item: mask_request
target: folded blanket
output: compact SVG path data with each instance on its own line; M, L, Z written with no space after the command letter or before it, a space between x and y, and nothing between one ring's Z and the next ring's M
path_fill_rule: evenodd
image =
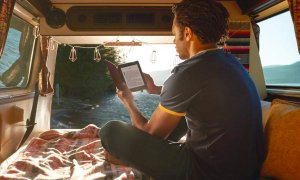
M9 165L7 169L3 170L0 175L0 180L11 179L53 179L57 180L74 179L85 179L89 180L96 179L143 179L142 173L130 167L112 164L104 160L104 151L99 136L98 137L100 129L94 125L89 125L78 131L73 131L62 134L55 130L50 130L43 133L38 137L31 140L27 147L21 152L16 160Z

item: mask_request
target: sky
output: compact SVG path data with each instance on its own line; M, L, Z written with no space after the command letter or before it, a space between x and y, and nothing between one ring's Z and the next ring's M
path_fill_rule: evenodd
M291 64L297 61L300 61L300 56L298 51L294 28L289 10L285 13L272 17L257 24L260 26L260 55L262 63L262 66L277 65L286 65Z

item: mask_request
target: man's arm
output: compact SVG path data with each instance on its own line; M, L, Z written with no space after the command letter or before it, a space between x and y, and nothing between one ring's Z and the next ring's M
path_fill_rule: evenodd
M152 115L151 118L148 122L145 128L148 133L159 136L159 137L166 138L170 135L177 126L180 121L182 121L182 117L180 116L170 114L164 111L159 107L158 106Z
M170 114L166 112L159 107L156 108L149 121L145 118L137 108L133 100L133 97L131 91L127 89L124 91L118 91L118 95L121 100L122 100L130 115L133 125L138 128L150 134L158 136L163 138L167 138L170 133L174 130L181 119L181 116L178 116Z

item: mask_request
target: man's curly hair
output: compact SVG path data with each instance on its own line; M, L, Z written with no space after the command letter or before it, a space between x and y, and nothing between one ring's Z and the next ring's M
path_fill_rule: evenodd
M175 21L179 28L182 36L183 36L184 27L188 27L192 29L192 30L197 36L199 40L203 43L216 43L227 36L228 30L228 21L229 15L225 7L220 3L213 0L182 0L180 3L176 4L171 8L173 12L176 17ZM184 37L179 37L181 39Z

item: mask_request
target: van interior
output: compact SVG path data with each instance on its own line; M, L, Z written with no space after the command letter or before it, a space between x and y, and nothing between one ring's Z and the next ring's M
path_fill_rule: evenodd
M120 119L130 123L130 117L116 96L115 87L103 60L107 60L117 64L139 61L142 71L151 74L156 84L162 85L175 65L181 62L175 50L173 42L174 37L171 32L173 17L171 6L180 0L62 0L2 0L0 7L0 161L0 179L152 179L146 175L133 168L121 165L116 165L106 161L98 134L104 124L111 120ZM300 155L300 111L299 106L300 98L300 0L219 0L226 8L230 15L228 41L218 43L219 47L235 55L249 73L255 84L261 100L264 130L268 147L268 154L261 173L262 178L288 179L299 179ZM159 96L149 95L145 92L139 91L134 93L137 98L137 104L145 116L150 116L159 101Z

